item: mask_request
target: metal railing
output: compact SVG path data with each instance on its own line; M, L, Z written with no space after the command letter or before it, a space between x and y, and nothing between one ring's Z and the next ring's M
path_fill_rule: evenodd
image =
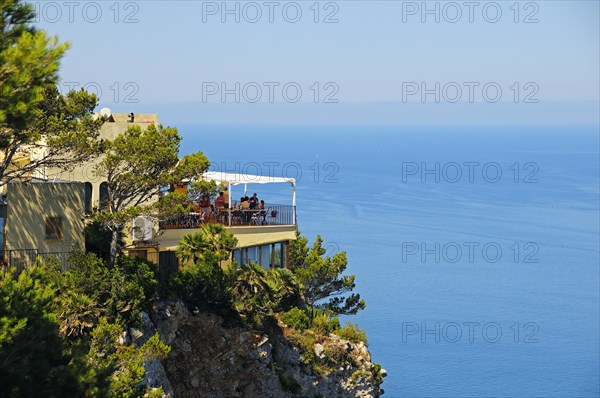
M246 210L238 209L219 209L202 212L203 213L194 212L176 216L163 220L159 221L159 229L167 230L170 229L193 229L198 228L204 224L219 224L230 225L229 219L231 216L231 226L252 226L275 225L295 225L295 207L290 205L269 205L262 209L250 209Z
M43 262L47 262L51 259L58 262L61 270L65 271L69 270L68 258L69 252L41 252L37 249L20 249L18 250L0 250L0 274L5 274L12 268L16 269L16 276L26 270L30 269L38 258ZM143 250L136 250L143 253L143 255L132 255L155 264L161 278L166 278L178 272L179 269L178 260L174 252L152 252Z
M5 272L12 267L16 268L18 273L32 266L39 257L42 261L46 261L52 258L59 262L60 265L63 270L68 270L68 264L67 260L68 252L41 252L37 249L20 249L16 250L0 250L0 271Z

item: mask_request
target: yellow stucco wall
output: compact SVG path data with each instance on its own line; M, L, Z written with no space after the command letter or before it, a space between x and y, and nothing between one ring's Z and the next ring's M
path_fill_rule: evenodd
M230 227L228 228L238 240L238 248L248 247L291 240L295 240L297 228L296 226L255 226L251 227Z
M45 178L50 179L55 178L68 181L88 182L92 184L92 207L98 207L100 196L100 185L105 179L101 176L95 175L95 166L100 158L96 158L77 166L71 171L66 172L56 169L46 169ZM137 125L144 129L151 124L158 124L158 114L135 114L134 123L129 123L127 114L123 113L121 114L113 114L114 122L105 122L102 126L99 134L100 138L112 140L125 131L131 126Z
M238 239L238 248L248 247L291 240L296 240L297 226L289 225L291 226L273 226L231 227L226 228ZM161 230L156 240L159 245L161 250L173 249L177 246L179 241L184 235L193 233L197 230L191 229L174 229L170 230Z
M80 183L9 183L7 187L7 212L5 232L6 250L29 249L36 249L40 252L67 252L74 244L84 248L84 223L83 219L84 201L84 186ZM46 217L62 217L62 240L46 240Z

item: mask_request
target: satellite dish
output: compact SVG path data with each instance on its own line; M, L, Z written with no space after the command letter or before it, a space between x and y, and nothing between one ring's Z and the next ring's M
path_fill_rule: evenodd
M105 117L110 118L112 114L111 110L108 108L103 108L100 110L100 114Z

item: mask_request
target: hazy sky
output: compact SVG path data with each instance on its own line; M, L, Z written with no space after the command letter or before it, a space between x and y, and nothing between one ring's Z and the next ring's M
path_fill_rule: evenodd
M172 123L339 123L461 124L599 123L599 1L500 1L494 2L460 1L455 2L355 1L316 2L311 0L294 2L264 1L251 2L159 1L97 1L33 2L39 12L39 26L73 44L62 64L63 87L79 84L101 94L101 104L117 112L160 112L161 120Z

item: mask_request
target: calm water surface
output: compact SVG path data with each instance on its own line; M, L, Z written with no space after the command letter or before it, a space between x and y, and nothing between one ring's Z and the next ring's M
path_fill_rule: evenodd
M183 153L201 149L215 165L214 169L298 178L298 217L300 230L311 239L319 232L327 243L329 251L347 250L350 272L357 274L357 289L367 302L367 309L351 320L366 329L374 359L390 372L383 386L388 397L596 397L600 395L599 372L599 234L599 154L598 127L437 127L433 128L316 126L184 126L179 128L184 138ZM291 204L291 190L287 185L249 186L268 202ZM242 195L243 188L235 187L234 199Z

